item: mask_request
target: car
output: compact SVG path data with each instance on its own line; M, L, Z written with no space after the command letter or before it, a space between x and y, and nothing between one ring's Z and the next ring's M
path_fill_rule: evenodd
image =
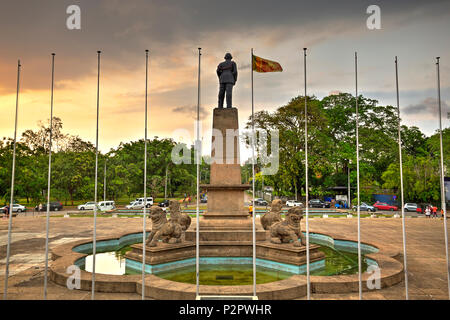
M148 208L152 206L154 202L152 197L147 197L147 203L146 207ZM135 202L137 202L142 204L142 209L143 207L143 206L145 198L137 198L136 197Z
M303 205L302 203L296 200L287 200L286 202L286 206L291 207L302 207Z
M57 201L55 202L50 202L50 210L48 211L61 211L63 208L63 206L61 202ZM45 202L46 203L42 203L42 207L41 211L46 211L47 209L47 203ZM39 205L35 207L35 211L39 211Z
M205 196L199 200L201 201L199 202L203 203L207 203L207 196Z
M26 207L19 204L13 204L13 218L15 215L16 217L18 213L24 212L26 211ZM6 213L6 206L3 206L5 207L0 208L0 213Z
M94 210L95 204L95 202L87 202L87 203L80 205L77 207L79 211L80 210Z
M408 212L412 211L410 212L422 212L422 209L415 203L405 203L404 207L404 211Z
M142 209L144 207L143 204L137 201L131 201L130 204L126 205L126 209Z
M164 200L158 204L158 206L164 208L169 206L169 200L166 199Z
M100 211L107 211L114 210L116 208L115 203L114 201L110 200L108 201L101 201L98 203L98 207Z
M398 209L398 207L394 205L390 205L386 203L380 202L378 202L373 205L373 206L379 210L392 211L397 211Z
M377 210L377 208L373 206L366 204L368 203L362 202L360 206L360 211L376 212ZM353 206L352 208L354 212L355 211L357 210L357 206Z
M313 199L309 201L309 207L314 208L330 208L331 204L331 203L327 201L325 202L319 199Z
M255 204L256 207L256 205L261 206L268 206L268 202L265 200L261 198L256 199L254 200Z

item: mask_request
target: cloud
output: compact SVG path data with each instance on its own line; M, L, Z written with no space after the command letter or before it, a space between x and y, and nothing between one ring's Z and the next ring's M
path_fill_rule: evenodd
M197 106L193 105L189 105L191 106L181 106L173 107L171 110L172 112L189 116L190 118L195 119L197 118ZM201 120L205 119L207 117L208 113L204 106L200 106L199 112L199 116Z
M411 104L406 107L402 110L403 113L409 116L414 115L419 115L436 114L438 111L438 103L436 98L428 97L417 104ZM441 108L444 110L448 109L448 105L443 101L441 99Z

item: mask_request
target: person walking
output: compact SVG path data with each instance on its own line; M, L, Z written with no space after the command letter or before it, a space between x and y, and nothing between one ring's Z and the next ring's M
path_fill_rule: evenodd
M250 203L249 210L249 215L252 216L253 214L253 207Z
M430 218L431 214L431 211L429 206L427 206L425 210L426 217L429 218Z
M432 209L432 214L433 218L437 218L437 207L433 206Z

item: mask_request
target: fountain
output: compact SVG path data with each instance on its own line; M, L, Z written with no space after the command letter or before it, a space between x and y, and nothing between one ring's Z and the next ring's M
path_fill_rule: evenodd
M253 296L252 284L253 278L253 239L252 218L244 207L244 193L250 186L241 183L238 136L238 113L236 108L216 109L213 114L213 129L225 136L222 143L213 135L211 158L221 160L211 164L211 183L201 187L208 190L207 210L199 220L200 294L210 296ZM141 277L143 254L142 233L119 234L97 240L97 251L100 267L104 261L107 268L96 273L96 291L109 292L141 292L144 285L146 296L156 299L196 299L195 270L196 258L196 224L191 224L191 218L180 210L179 203L173 200L170 204L170 220L166 216L166 212L159 207L151 207L150 216L152 223L145 247L146 252L145 265L146 278L143 285ZM306 295L306 249L304 235L300 228L303 212L299 207L290 208L283 220L281 215L282 201L274 200L270 212L264 214L255 226L257 296L261 299L295 299ZM310 256L311 290L316 293L358 292L358 277L355 253L357 243L351 239L341 239L310 231ZM84 240L66 244L52 249L52 262L49 275L54 282L64 285L72 278L66 271L74 265L80 268L80 290L91 290L91 278L92 242ZM380 244L376 245L361 243L364 256L363 273L369 264L383 270L380 279L382 287L390 286L403 280L403 266L397 259L400 253L387 250ZM369 281L370 274L365 272L362 276L363 281ZM227 150L234 150L232 158L227 155Z

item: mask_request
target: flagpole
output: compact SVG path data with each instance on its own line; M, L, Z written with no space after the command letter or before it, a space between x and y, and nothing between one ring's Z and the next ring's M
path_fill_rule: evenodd
M305 117L305 193L306 215L306 251L307 287L307 300L311 300L310 291L311 293L310 282L310 261L309 238L309 210L308 206L309 194L308 167L309 169L308 162L308 124L307 117L308 113L307 108L307 91L306 64L307 48L303 48L304 54L304 95Z
M144 191L143 193L144 197L143 220L143 248L142 253L143 251L142 257L143 261L142 262L142 286L141 299L145 301L145 277L146 255L146 234L147 204L147 191L146 193L147 185L147 144L148 140L147 133L148 120L147 122L148 114L148 54L149 50L145 50L146 69L145 76L145 121L144 119L145 124L144 156Z
M49 148L49 152L48 175L48 183L47 194L46 231L45 257L44 285L44 300L48 299L47 298L47 293L48 271L48 265L49 243L49 229L50 203L51 181L51 170L52 148L52 133L53 125L52 127L53 121L53 103L54 81L54 63L55 53L52 53L52 71L51 75L52 79L51 80L51 99L50 103L51 107L50 114L50 127Z
M20 83L20 71L21 67L20 60L18 60L17 83L16 101L15 120L14 140L13 147L12 175L11 181L10 204L9 208L8 235L7 249L6 260L5 277L4 290L4 300L7 300L7 294L9 271L9 265L11 245L12 220L13 212L14 183L15 177L15 169L16 147L17 126L18 116L18 106Z
M400 114L399 97L398 74L398 61L396 55L395 60L396 82L397 114L398 112L398 136L399 158L400 175L401 197L402 226L403 250L404 269L405 287L405 299L409 300L408 278L407 263L406 238L405 222L404 203L404 193L403 176L402 155L402 151L401 144L402 146L401 137L401 121Z
M448 242L447 219L447 214L445 197L444 182L444 177L443 146L442 121L441 99L440 88L440 66L439 61L440 57L436 57L437 81L438 96L439 118L440 143L440 165L441 203L441 207L443 211L444 225L445 246L446 254L447 272L448 290L449 300L450 298L450 270L449 257Z
M95 300L95 278L96 256L96 231L97 209L98 204L97 201L98 167L98 140L99 118L99 94L100 72L100 57L101 51L97 51L98 61L98 67L97 90L97 106L96 129L96 149L95 168L94 201L95 205L94 206L94 216L93 239L93 250L92 254L93 260L92 276L91 293L91 300Z
M199 136L200 135L199 130L199 121L200 99L200 94L201 90L200 84L201 84L200 80L201 72L201 48L198 48L198 93L197 116L197 138L196 163L197 161L196 169L197 179L196 186L197 192L196 207L196 295L199 296L199 284L200 286L199 277L199 152L198 148Z
M253 258L252 256L253 264L253 296L256 296L256 271L255 238L255 217L256 213L255 202L255 156L254 152L255 146L254 147L255 142L255 138L254 117L254 90L253 67L253 48L251 48L251 90L252 98L251 96L252 106L252 216L253 248Z
M358 88L357 65L357 52L355 52L355 87L356 109L356 140L357 174L357 214L358 220L357 218L358 238L358 272L359 294L359 299L362 300L362 280L361 257L361 246L360 223L360 180L359 157L359 121L358 98Z
M105 157L104 170L104 193L103 200L106 201L106 169L107 157Z

